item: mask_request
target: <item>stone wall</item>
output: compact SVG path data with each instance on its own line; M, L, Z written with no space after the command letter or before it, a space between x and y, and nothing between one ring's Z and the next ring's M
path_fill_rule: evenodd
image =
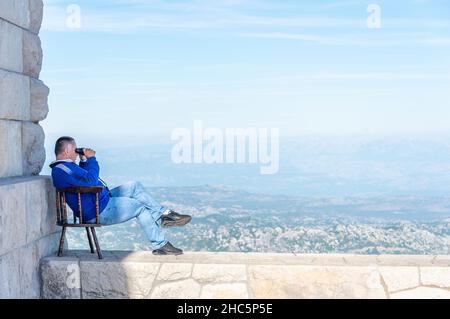
M0 179L0 298L40 298L39 260L43 257L55 254L59 240L60 233L56 227L56 213L52 208L55 202L54 193L50 178L45 176Z
M40 173L45 161L44 136L43 129L38 123L46 118L48 111L47 98L49 90L39 78L42 64L42 54L41 43L38 35L43 15L43 7L42 0L0 0L0 151L0 178L4 177L36 175Z
M41 271L43 282L42 298L79 298L86 299L109 298L164 298L183 299L256 298L263 299L286 298L366 298L374 299L399 298L450 298L450 256L423 256L389 255L369 256L345 254L331 254L303 255L264 253L217 253L189 252L179 256L155 256L150 252L136 252L104 251L104 260L98 260L96 256L87 252L73 251L62 258L50 257L43 259L41 263Z
M46 118L48 111L47 98L50 90L39 79L42 63L42 50L38 34L43 16L43 4L41 0L0 0L0 298L39 298L40 286L38 273L39 259L55 252L58 239L55 226L54 193L50 177L38 176L45 162L44 133L39 123Z

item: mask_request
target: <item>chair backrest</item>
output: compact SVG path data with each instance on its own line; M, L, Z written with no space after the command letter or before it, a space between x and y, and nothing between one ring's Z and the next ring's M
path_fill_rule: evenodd
M56 199L57 221L57 225L72 225L83 224L82 203L81 198L81 194L95 194L96 202L95 200L96 210L96 224L99 224L99 193L102 192L103 188L102 186L85 186L81 187L72 187L60 189L56 189ZM73 211L73 222L69 223L67 215L67 210L66 193L76 193L78 196L78 201L79 221L77 224L77 219Z

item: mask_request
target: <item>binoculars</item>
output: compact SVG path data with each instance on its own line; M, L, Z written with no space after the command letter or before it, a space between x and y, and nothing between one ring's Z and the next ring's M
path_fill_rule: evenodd
M84 148L76 148L75 151L77 154L84 156L85 155L84 152Z

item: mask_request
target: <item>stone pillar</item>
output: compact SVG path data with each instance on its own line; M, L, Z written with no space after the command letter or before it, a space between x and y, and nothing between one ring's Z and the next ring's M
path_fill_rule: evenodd
M40 294L40 284L37 268L41 257L53 254L58 241L55 224L54 193L49 176L38 176L45 162L44 133L39 123L46 118L48 111L47 99L50 89L39 79L42 63L42 52L41 43L38 35L43 17L43 0L0 0L0 298L38 298Z
M48 112L47 97L50 91L39 78L42 64L42 53L41 44L38 34L42 20L43 10L42 0L0 0L0 138L0 178L4 177L38 175L42 168L45 160L44 137L39 122L46 118Z

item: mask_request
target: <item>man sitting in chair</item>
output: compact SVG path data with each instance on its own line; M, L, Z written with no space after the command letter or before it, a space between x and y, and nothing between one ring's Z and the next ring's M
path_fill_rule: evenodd
M94 150L85 147L81 153L77 148L75 140L71 137L64 136L59 138L55 144L55 150L56 160L51 163L53 185L58 189L70 187L91 186L104 186L103 190L99 195L99 223L103 225L112 225L125 222L131 219L136 218L154 248L153 255L178 255L184 252L176 247L166 240L164 233L161 229L176 226L183 226L191 220L191 216L179 214L161 205L147 193L140 182L129 182L109 190L106 184L99 176L99 165L96 159ZM83 218L84 223L95 223L95 194L81 194ZM68 193L66 199L69 206L79 218L77 195ZM76 160L79 155L80 163L76 165Z

